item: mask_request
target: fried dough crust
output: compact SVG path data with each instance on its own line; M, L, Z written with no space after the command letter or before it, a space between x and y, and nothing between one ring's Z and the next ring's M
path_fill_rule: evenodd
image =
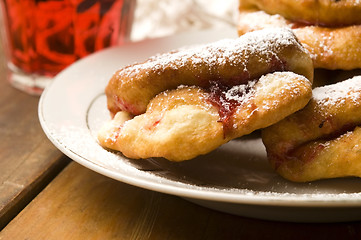
M238 33L240 36L246 33L271 27L286 27L291 28L298 39L309 52L314 63L314 68L322 68L332 70L338 69L347 70L361 68L361 49L360 45L361 39L361 25L355 25L331 28L311 25L301 25L287 20L279 14L271 15L263 11L254 9L240 9L238 25Z
M170 52L153 57L142 63L126 66L115 73L107 85L106 90L108 108L113 115L120 111L126 111L134 115L144 113L150 100L163 91L176 88L180 85L197 86L208 88L215 82L229 86L245 83L250 80L256 79L267 73L277 71L291 71L304 76L312 82L313 76L313 70L312 61L308 54L289 29L275 28L245 34L237 39L228 39L202 46Z
M276 28L246 34L238 39L223 41L189 50L179 51L161 55L142 63L126 67L118 71L110 81L106 89L109 111L116 116L99 131L98 140L103 147L119 151L129 158L138 158L161 157L174 161L188 160L211 151L234 138L236 138L273 124L305 106L312 95L313 66L311 58L289 29Z
M174 161L188 160L211 151L234 138L239 137L275 123L306 105L311 96L311 82L303 76L290 72L276 72L262 76L259 80L242 85L238 85L228 90L224 95L233 98L238 97L238 102L233 114L224 122L220 121L219 106L215 105L209 100L212 93L196 86L182 86L174 90L164 91L151 100L147 107L146 112L133 118L130 114L123 111L117 113L113 120L104 125L100 131L98 137L100 144L104 147L122 152L127 157L136 159L140 158L161 157ZM245 92L234 93L237 91L244 91L244 89L250 89ZM225 124L228 124L228 129L225 134Z
M361 121L361 76L357 76L342 82L314 89L312 98L305 108L293 114L276 124L267 128L262 131L262 139L266 147L268 158L272 166L280 175L289 180L299 182L303 182L312 181L320 179L344 177L349 176L356 176L361 177L361 131L360 127Z

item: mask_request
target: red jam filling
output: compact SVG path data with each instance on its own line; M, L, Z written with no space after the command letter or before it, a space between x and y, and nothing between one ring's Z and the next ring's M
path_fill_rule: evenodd
M238 107L242 105L244 101L239 101L236 99L243 99L242 97L246 94L248 94L252 87L246 84L252 81L257 81L262 76L259 76L253 79L250 78L250 74L247 72L242 73L244 74L231 78L233 79L223 79L221 78L210 80L205 88L210 94L208 100L212 105L218 107L219 121L223 124L224 136L225 137L231 132L233 128L233 124L232 117L236 111ZM273 57L270 62L269 71L268 73L272 73L278 71L286 71L287 67L286 63L279 58ZM232 92L232 94L236 94L235 98L230 99L226 97L227 92L233 87L239 85L246 85L243 91Z
M235 99L230 99L226 97L226 93L232 88L229 86L224 85L214 82L209 88L209 96L208 100L210 103L218 108L219 120L223 125L224 137L230 132L231 132L233 128L232 117L237 109L242 103L242 102ZM235 92L240 99L243 95L248 93L251 87L246 87L245 91L241 91Z
M301 159L305 162L312 162L316 157L319 153L321 151L326 147L324 143L335 139L350 131L353 131L357 124L347 124L329 134L318 139L314 139L314 141L319 141L321 142L310 148L308 152L300 151L299 152L299 148L306 146L313 141L306 142L299 146L294 146L290 148L285 147L285 151L280 151L281 155L274 153L268 153L273 160L275 169L279 168L284 162L297 159ZM325 120L319 124L319 128L323 127L325 123Z

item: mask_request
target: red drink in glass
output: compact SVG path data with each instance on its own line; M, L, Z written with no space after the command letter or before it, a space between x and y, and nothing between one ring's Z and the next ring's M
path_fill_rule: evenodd
M1 0L6 28L6 38L8 54L8 64L13 74L17 72L23 74L28 75L35 79L37 76L46 77L52 77L69 65L75 61L89 54L107 47L116 45L126 41L129 37L133 17L135 0Z

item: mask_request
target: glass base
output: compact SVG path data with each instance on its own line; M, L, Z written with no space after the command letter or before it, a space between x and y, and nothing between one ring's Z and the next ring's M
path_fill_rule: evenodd
M29 94L33 95L40 96L43 91L47 85L51 82L52 78L52 77L43 76L36 74L32 74L26 73L21 70L11 63L9 63L8 66L8 78L10 83L16 88Z

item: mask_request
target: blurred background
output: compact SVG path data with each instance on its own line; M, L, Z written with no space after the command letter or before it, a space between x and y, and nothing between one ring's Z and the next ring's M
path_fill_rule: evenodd
M238 11L238 0L184 0L180 1L168 0L137 0L136 9L134 15L134 19L133 26L130 38L131 41L139 41L145 39L161 37L183 32L210 29L221 29L225 27L234 27L236 32L236 22ZM4 56L0 56L0 73L4 73L6 68ZM3 49L3 40L0 36L0 52L3 53L6 48ZM0 17L0 25L3 26L2 20Z
M137 0L137 5L132 33L131 37L132 41L137 41L142 39L166 36L179 32L190 31L213 28L221 28L225 26L235 26L235 24L237 17L238 0L184 0L180 1L168 0Z

